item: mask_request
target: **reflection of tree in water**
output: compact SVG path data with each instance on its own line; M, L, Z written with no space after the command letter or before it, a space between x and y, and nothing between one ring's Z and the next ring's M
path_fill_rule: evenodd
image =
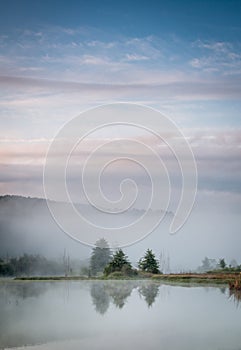
M109 293L112 299L113 304L117 307L121 309L124 306L127 299L131 294L132 290L136 286L131 283L122 283L118 284L114 284L109 286Z
M239 307L241 304L241 291L239 290L230 289L229 292L229 299L233 301L235 303L236 307Z
M27 298L37 298L47 291L50 284L34 282L19 282L12 281L11 282L1 283L0 288L0 349L15 348L26 345L34 345L40 342L46 342L52 340L47 335L45 339L43 334L33 334L30 332L25 332L25 321L23 317L23 328L17 328L17 332L12 323L16 325L16 321L17 319L21 320L21 314L25 315L25 306L28 314L30 311L29 306L32 303ZM33 314L33 325L36 321L36 316Z
M225 287L220 287L220 290L222 294L225 294L226 292L226 287L224 286Z
M149 307L151 307L153 303L154 303L157 296L159 292L159 285L156 283L148 283L140 286L138 290L141 296L145 298L144 299Z
M107 312L110 302L111 301L117 308L122 309L124 306L128 298L132 294L133 289L138 288L138 292L143 298L149 307L153 304L156 298L159 293L159 284L155 283L131 281L127 282L119 281L114 281L99 282L101 281L91 284L91 293L92 301L95 307L96 311L102 315Z
M28 282L23 283L12 282L5 284L0 290L0 300L4 300L9 304L13 303L11 302L15 302L17 303L21 301L19 300L23 300L32 297L37 297L44 293L47 289L47 287L45 283Z
M105 314L109 307L110 302L110 298L105 286L103 283L100 283L96 282L98 283L93 283L91 286L91 295L93 303L95 306L95 310L102 315Z
M121 309L124 306L127 299L130 296L133 289L137 285L132 283L111 282L96 282L91 285L91 295L93 303L97 312L103 315L108 309L111 300L115 306Z

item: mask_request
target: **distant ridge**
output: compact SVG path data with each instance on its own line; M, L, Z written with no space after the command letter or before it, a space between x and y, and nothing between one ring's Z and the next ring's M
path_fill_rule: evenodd
M70 203L52 200L47 200L44 198L39 197L35 197L16 195L12 195L6 194L4 195L0 195L0 201L9 200L13 200L28 201L32 203L34 202L37 203L37 202L46 204L47 201L58 204L66 204L68 205ZM129 209L126 211L131 212L136 214L140 214L146 211L144 210L146 209L140 209L133 207ZM74 203L74 205L87 208L88 206L92 206L90 204L86 203L87 204L79 203ZM155 210L150 210L154 213L163 212L165 211L161 209ZM171 211L166 211L166 215L174 216L173 212ZM0 211L1 209L1 201L0 203ZM117 209L119 208L114 208Z

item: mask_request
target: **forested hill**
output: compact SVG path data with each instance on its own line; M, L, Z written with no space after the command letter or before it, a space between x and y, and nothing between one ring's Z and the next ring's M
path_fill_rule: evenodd
M45 199L5 195L7 196L0 196L0 257L8 255L13 256L19 255L24 253L37 254L42 254L49 257L58 257L63 255L64 250L67 250L72 256L79 257L83 252L87 257L89 250L71 239L57 226L50 213ZM56 203L56 205L64 206L66 204Z
M72 239L60 229L52 217L49 210L45 199L5 195L7 196L0 196L0 257L8 256L18 256L25 253L30 254L40 254L52 258L62 256L65 250L69 253L71 257L76 258L80 257L84 259L88 257L91 249L77 242ZM116 216L109 214L103 214L100 211L90 215L91 208L84 204L78 204L78 208L85 216L95 220L97 224L103 225L108 224L112 225L111 220L116 220ZM144 209L131 208L128 212L127 221L125 212L123 215L126 221L117 221L121 224L127 224L137 217L143 215ZM64 215L67 211L69 204L58 202L53 202ZM173 214L169 211L166 216L170 218ZM159 215L159 212L153 211L153 215Z

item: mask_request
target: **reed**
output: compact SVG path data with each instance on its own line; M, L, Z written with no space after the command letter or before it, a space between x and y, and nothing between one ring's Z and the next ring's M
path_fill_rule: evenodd
M240 274L237 278L236 277L234 281L229 282L229 286L230 290L232 290L241 291L241 272Z

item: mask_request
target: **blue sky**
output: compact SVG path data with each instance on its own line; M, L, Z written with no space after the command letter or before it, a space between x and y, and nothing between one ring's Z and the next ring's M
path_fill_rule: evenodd
M215 0L211 1L191 1L193 0L175 1L104 1L50 1L32 2L27 0L15 1L2 2L1 30L8 31L14 27L19 27L28 26L35 29L42 26L54 25L68 27L77 27L79 26L99 28L106 32L110 31L114 35L118 34L136 36L175 34L177 33L190 39L194 39L198 36L202 36L203 39L211 39L219 40L220 36L225 40L234 41L238 39L240 34L240 17L241 5L238 0L220 1ZM106 38L111 33L105 33Z
M10 1L9 8L2 12L0 44L1 48L1 83L4 88L2 108L7 118L2 124L9 123L9 115L15 114L13 105L26 117L30 113L30 120L36 112L46 119L46 104L51 115L57 111L57 100L63 101L62 96L77 95L68 107L68 117L80 112L79 96L82 108L107 101L126 100L142 102L160 108L171 116L184 127L188 126L235 127L240 126L240 98L239 94L241 62L240 55L240 30L237 19L240 9L239 3L226 2L216 5L212 2L207 11L208 4L183 2L160 5L151 4L131 7L124 3L113 8L106 1L99 6L93 3L90 7L72 2L64 5L23 2L22 8L16 1L17 11L10 11L14 7Z
M0 23L0 194L14 194L43 197L43 170L47 148L62 125L88 108L111 102L135 102L156 108L175 122L189 141L196 159L199 179L197 198L193 213L184 229L186 235L180 235L173 246L172 237L166 247L175 255L182 255L188 267L190 255L197 254L199 260L205 254L218 258L229 250L228 257L238 259L240 243L241 169L241 2L232 0L222 1L73 1L16 1L1 1ZM145 180L129 168L122 165L116 168L117 177L110 171L104 184L108 186L108 193L118 197L120 180L127 175L135 175L140 186L144 188L143 197L148 189ZM179 195L180 175L165 149L162 155L166 165L172 172L172 179L178 179L174 194ZM103 135L96 135L81 146L82 157L102 141ZM161 149L151 138L147 142L157 151ZM104 136L121 135L120 130ZM193 246L193 253L185 249ZM185 244L181 249L182 239Z
M189 139L198 162L200 178L200 193L213 193L217 196L229 193L238 196L240 192L241 102L241 27L240 23L241 7L240 1L62 1L9 1L1 3L0 24L0 76L1 94L0 109L1 175L0 191L30 195L42 195L41 175L47 146L61 125L87 108L110 102L122 101L142 103L156 108L173 119ZM215 169L209 166L215 161Z

